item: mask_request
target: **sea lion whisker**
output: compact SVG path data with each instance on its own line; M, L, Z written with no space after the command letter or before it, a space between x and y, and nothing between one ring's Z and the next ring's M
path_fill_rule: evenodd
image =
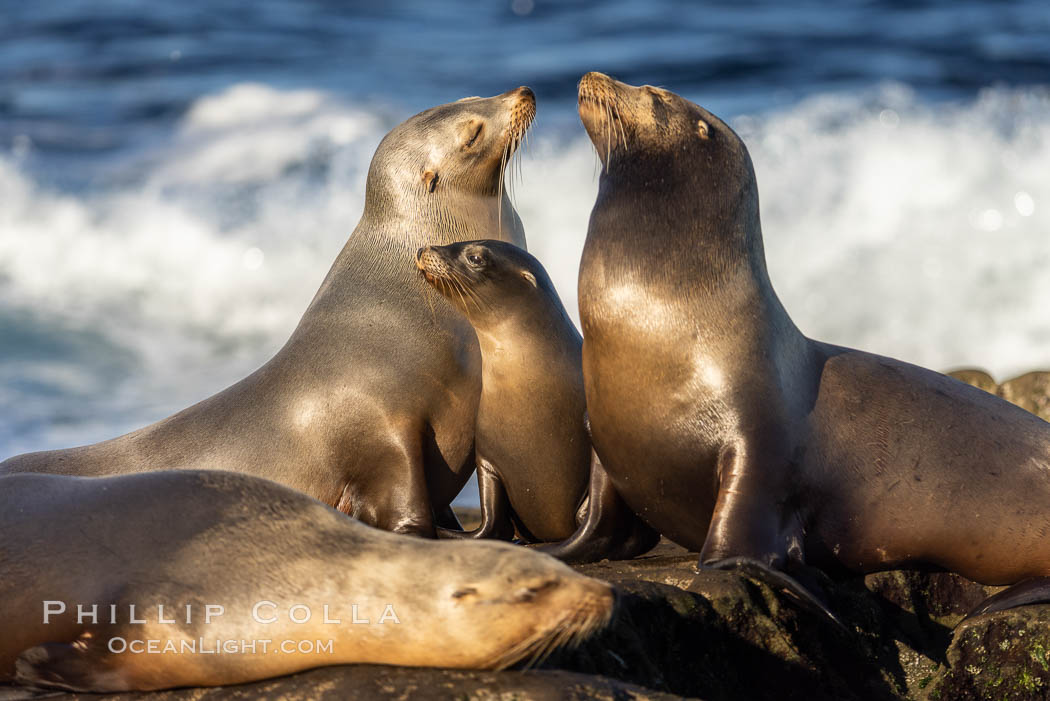
M616 120L617 125L619 128L622 139L625 152L627 151L628 145L622 117ZM619 114L619 112L616 113Z
M517 141L514 162L515 160L515 173L517 177L517 183L523 183L522 166L522 160L517 149L521 145L521 141Z
M480 312L481 310L481 306L478 301L478 296L463 280L459 271L452 270L451 273L456 285L466 294L467 298L473 302Z
M543 664L553 652L569 643L575 632L574 627L580 624L575 611L563 617L559 621L551 630L546 637L539 640L528 661L525 665L526 668L532 668Z
M506 171L506 165L509 146L509 142L505 146L502 155L499 170L499 179L497 191L497 235L502 239L502 203Z
M506 182L506 190L510 198L514 185L514 174L516 147L515 141L512 137L508 142L506 148L507 153L505 171L507 179Z
M463 283L459 276L459 272L451 269L448 273L448 279L456 286L456 290L462 300L464 297L470 300L470 292ZM463 311L469 311L469 310L465 300L463 304Z
M574 648L596 631L609 623L614 609L609 609L603 613L595 609L593 604L583 603L566 613L551 627L520 642L505 654L501 664L508 666L524 659L528 660L522 665L527 669L543 664L554 651L563 648Z
M448 278L450 285L455 291L463 303L463 307L465 311L469 311L463 292L464 288L458 278L457 270L451 269L448 272Z
M481 297L473 290L468 286L466 288L469 293L474 300L476 306L479 312L486 306L483 301Z
M531 146L528 137L528 132L527 130L521 133L519 140L519 147L522 154L519 158L519 177L522 183L524 182L524 163L525 153L529 153L531 156Z
M455 284L455 279L451 277L449 279L454 289L459 296L464 309L464 310L468 309L468 306L464 297L464 296L460 290L461 289L459 285ZM454 271L449 271L452 272L454 275Z
M515 164L515 168L517 175L517 181L519 184L523 183L523 157L519 154L521 154L520 148L523 142L523 136L519 135L515 141L515 151L514 156Z
M436 278L441 286L442 292L443 295L450 298L452 290L446 277L445 276L441 276Z
M534 656L536 648L541 645L550 634L550 630L541 630L533 633L520 641L502 654L497 656L494 661L495 669L504 669L525 659L529 659L525 666L531 665L531 658Z
M436 320L436 311L431 293L428 290L424 295L425 298L432 317L432 319ZM426 280L426 275L424 272L424 277Z

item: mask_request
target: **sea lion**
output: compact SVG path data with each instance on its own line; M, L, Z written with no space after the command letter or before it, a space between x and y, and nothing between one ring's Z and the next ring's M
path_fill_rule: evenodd
M587 489L592 453L585 425L585 404L581 358L582 338L568 315L545 269L535 257L511 244L489 240L420 248L416 262L424 277L470 320L479 338L482 357L482 391L476 427L477 470L483 523L470 533L452 532L445 535L510 539L516 532L524 542L551 542L567 540L578 528L577 515ZM625 557L639 553L640 543L631 552L618 553ZM651 547L659 537L649 529Z
M430 667L499 668L540 656L559 645L577 641L608 622L615 602L611 586L577 573L555 559L507 544L489 541L425 541L368 527L305 495L268 480L237 473L213 471L170 471L97 478L28 474L0 476L0 606L5 634L0 637L0 680L79 691L105 692L236 684L320 666L358 662Z
M535 115L535 98L530 88L522 87L492 98L469 98L423 111L392 130L380 143L369 168L364 214L288 342L270 362L237 384L173 416L122 437L89 446L17 456L0 464L0 474L22 472L100 475L164 469L201 468L246 472L287 484L369 524L391 530L433 537L435 513L443 525L456 526L449 505L473 472L472 442L481 378L479 347L471 325L418 276L411 265L418 247L495 235L524 247L521 223L503 190L505 167Z
M438 290L470 321L479 339L482 359L482 389L475 432L475 450L482 519L481 525L466 536L512 539L516 528L525 542L565 540L577 527L575 515L587 488L591 449L584 425L585 404L580 356L582 339L564 308L547 273L534 257L514 245L497 241L474 241L420 248L415 263L427 281Z
M1050 424L992 395L941 374L889 358L810 340L795 326L773 290L764 259L756 179L747 149L738 136L715 115L664 89L628 85L591 72L579 82L579 112L604 167L581 261L579 289L585 386L593 444L613 484L628 505L665 536L700 553L701 565L764 572L805 599L813 593L785 574L807 577L806 565L862 573L914 565L940 567L985 584L1005 585L1040 578L1006 590L979 610L993 610L1048 597L1050 559Z

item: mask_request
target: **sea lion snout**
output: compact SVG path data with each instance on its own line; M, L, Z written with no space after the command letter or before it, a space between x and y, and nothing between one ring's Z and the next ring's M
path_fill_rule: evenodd
M594 71L590 71L582 76L578 84L578 88L581 94L587 90L592 90L596 88L607 87L615 81L609 76L600 72Z
M509 92L517 95L521 98L531 101L535 104L535 95L531 88L527 86L519 86L518 88Z
M510 137L515 146L523 139L536 114L536 100L534 92L528 86L521 86L504 94L514 99L508 126Z
M447 273L448 269L448 264L442 254L432 246L427 245L417 250L415 262L416 266L428 279L444 277Z
M522 111L535 113L536 100L534 90L524 85L508 91L502 95L503 99L513 102L513 109Z

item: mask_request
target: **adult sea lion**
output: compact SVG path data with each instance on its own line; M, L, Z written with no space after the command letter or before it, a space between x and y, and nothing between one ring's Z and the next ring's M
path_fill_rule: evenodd
M536 112L532 90L524 86L492 98L469 98L423 111L392 130L380 143L369 168L364 213L289 341L270 362L237 384L173 416L122 437L89 446L17 456L0 464L0 473L29 472L98 475L165 469L201 468L238 471L269 478L300 490L370 525L434 537L434 512L444 525L456 525L448 506L473 471L472 442L481 379L479 347L471 325L417 275L411 265L419 246L474 239L493 234L524 247L522 224L503 191L505 168Z
M500 668L539 656L560 645L577 641L610 620L615 598L609 585L579 574L552 558L500 542L429 542L368 527L307 496L267 480L231 472L173 471L98 478L21 474L0 477L0 610L5 628L0 640L0 680L81 691L114 691L236 684L326 665L360 662L434 667Z
M579 508L587 490L592 452L584 421L585 405L581 359L582 338L568 315L545 269L531 254L501 241L475 241L420 248L416 263L426 279L469 319L479 338L482 357L482 391L476 427L476 452L482 523L470 533L452 532L448 535L510 539L516 532L527 542L563 541L575 533ZM635 538L631 552L619 551L624 558L652 547L659 536L646 528L650 542L646 548Z
M579 288L585 385L593 444L616 490L650 525L681 545L700 551L703 566L744 567L790 584L802 598L810 594L782 572L805 576L805 564L861 573L913 565L941 567L985 584L1021 584L999 594L981 610L1001 609L1047 596L1050 586L1050 424L992 395L948 377L903 362L807 339L796 327L773 291L764 260L756 179L746 147L727 125L704 109L664 89L628 86L598 73L588 73L579 84L579 112L604 167L582 257Z

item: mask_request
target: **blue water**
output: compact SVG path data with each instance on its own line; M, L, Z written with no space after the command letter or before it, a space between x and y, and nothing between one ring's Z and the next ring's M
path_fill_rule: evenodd
M531 244L574 311L576 267L596 186L596 160L575 114L575 81L589 69L670 88L727 117L749 145L759 178L767 254L774 283L798 323L811 335L940 368L975 363L1002 375L1050 364L1050 6L1047 2L861 2L784 4L779 2L439 2L346 3L266 0L153 3L107 0L0 1L0 455L97 441L163 417L241 378L268 358L286 339L360 214L367 161L382 135L395 123L432 104L529 85L538 95L538 114L513 192Z

